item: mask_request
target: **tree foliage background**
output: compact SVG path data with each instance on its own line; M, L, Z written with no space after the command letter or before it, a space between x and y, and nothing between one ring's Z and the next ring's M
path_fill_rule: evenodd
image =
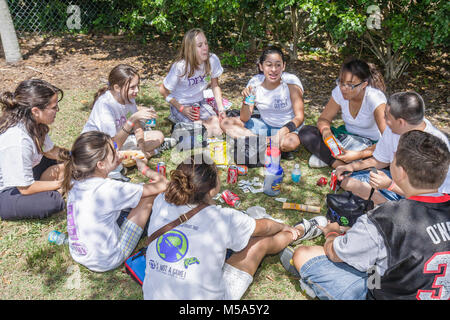
M268 44L277 44L283 47L292 59L297 59L300 50L340 50L347 54L370 55L383 69L386 80L391 81L401 76L411 62L423 55L432 54L438 55L447 51L449 42L450 2L443 0L398 0L394 1L376 0L271 0L119 0L81 0L70 2L80 6L83 13L82 19L90 18L90 23L84 23L81 32L103 31L121 32L145 38L153 34L163 34L174 40L179 40L187 29L199 27L205 31L212 47L226 49L222 56L223 63L232 66L238 66L247 60L247 52L258 49ZM45 12L61 16L67 15L64 9L68 2L57 0L43 0ZM83 10L88 2L103 6L108 9L96 12L92 10ZM10 5L14 3L21 3L20 0L9 0Z

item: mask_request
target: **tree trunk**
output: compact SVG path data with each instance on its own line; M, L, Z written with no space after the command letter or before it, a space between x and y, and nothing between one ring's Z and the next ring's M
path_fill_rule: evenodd
M295 61L296 60L298 59L298 53L297 46L299 38L299 21L297 6L292 4L290 9L291 11L292 30L293 34L293 42L289 52L291 60Z
M384 67L384 77L386 82L389 83L393 80L400 78L400 77L409 65L409 62L404 58L402 56L400 52L394 52L391 44L387 43L381 38L377 39L370 34L370 32L365 33L365 38L362 38L362 43L374 54ZM366 38L369 42L365 42Z
M0 18L1 24L0 33L2 44L4 51L5 55L6 63L10 63L14 64L22 60L22 58L18 41L13 23L6 0L0 0Z

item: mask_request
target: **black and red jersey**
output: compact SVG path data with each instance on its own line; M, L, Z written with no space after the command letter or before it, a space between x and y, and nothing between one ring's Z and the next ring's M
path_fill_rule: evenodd
M450 298L450 196L445 194L441 196L416 196L401 200L388 202L368 213L368 218L374 223L384 240L387 251L387 261L388 267L385 273L381 278L378 288L370 289L368 293L368 299L412 299L427 300L440 299L449 300Z

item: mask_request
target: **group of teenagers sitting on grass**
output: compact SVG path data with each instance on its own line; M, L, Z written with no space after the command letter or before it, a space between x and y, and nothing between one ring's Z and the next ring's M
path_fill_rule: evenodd
M223 72L219 58L210 52L204 31L194 28L185 34L179 54L158 90L170 106L170 120L175 123L201 123L206 129L208 137L220 136L224 133L232 137L265 135L280 148L284 159L291 159L301 143L310 153L309 166L315 168L328 166L334 168L342 188L367 200L372 187L375 209L361 216L351 228L344 228L320 215L291 226L269 219L255 219L240 211L215 205L214 199L221 187L217 166L211 161L196 162L192 156L170 172L170 179L148 168L147 160L175 145L158 130L145 130L143 122L158 116L153 108L138 109L135 102L140 86L139 73L132 66L120 64L110 72L107 85L96 93L89 119L69 150L55 145L49 137L49 127L54 121L64 92L48 82L38 79L24 80L14 91L1 93L2 113L0 119L0 217L4 220L42 218L66 210L70 253L75 261L96 272L105 272L119 267L132 254L140 240L199 205L207 205L199 213L149 244L146 254L146 273L142 288L144 299L240 299L251 284L258 267L266 255L278 254L285 269L300 280L300 285L310 296L322 299L450 299L448 266L450 262L450 158L448 138L424 118L425 106L422 97L414 92L393 93L387 100L382 77L373 66L357 59L346 61L342 66L331 96L315 126L304 125L303 86L298 77L285 71L285 56L278 47L270 47L263 52L257 63L258 71L242 92L243 98L255 95L255 104L243 103L238 116L230 117L225 110L218 79ZM146 159L135 158L138 171L149 180L141 184L129 182L121 173L121 150L142 150ZM345 148L343 154L334 156L323 141L333 134ZM323 246L294 246L321 235L326 239ZM216 104L207 103L202 92L210 86ZM340 111L344 125L336 128L331 123ZM368 270L374 270L379 279L372 285Z

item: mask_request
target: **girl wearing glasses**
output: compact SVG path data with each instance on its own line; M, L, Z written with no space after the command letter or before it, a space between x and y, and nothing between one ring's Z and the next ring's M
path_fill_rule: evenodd
M63 97L63 91L47 82L39 79L32 79L21 82L14 92L4 92L0 97L2 112L0 119L0 218L6 220L12 220L36 218L45 218L53 214L64 210L65 202L58 190L60 189L64 166L58 162L64 152L62 148L55 146L48 134L50 125L54 122L56 114L59 110L58 103Z
M342 65L339 77L336 81L336 86L332 92L332 96L319 117L317 123L317 127L311 126L304 126L299 132L300 141L312 154L309 160L309 166L315 168L330 166L334 168L340 165L372 156L376 143L381 136L386 126L384 114L386 104L385 89L383 78L373 65L357 59L353 59ZM335 136L340 142L344 148L343 153L334 157L324 142L331 135ZM340 110L344 124L337 128L331 126L332 121L337 115Z

